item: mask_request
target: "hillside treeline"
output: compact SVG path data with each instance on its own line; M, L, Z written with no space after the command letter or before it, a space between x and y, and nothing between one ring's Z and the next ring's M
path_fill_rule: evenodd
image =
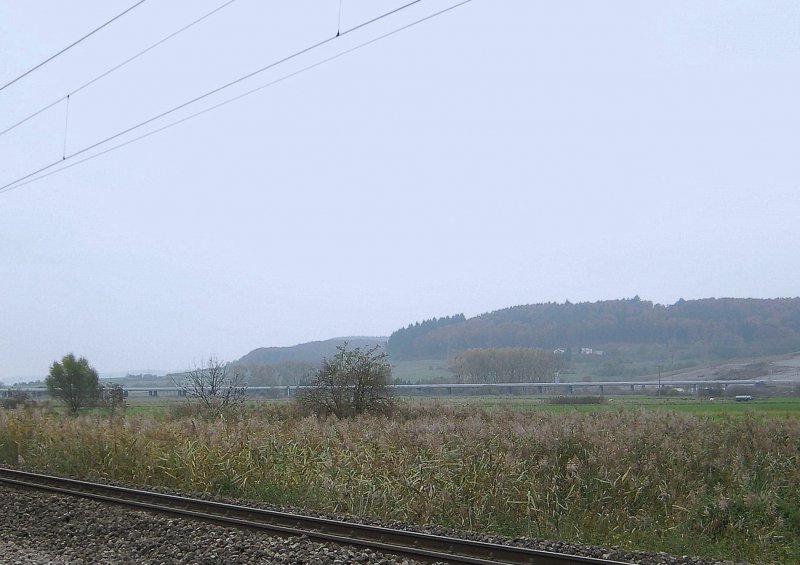
M766 299L722 299L681 300L671 305L656 304L636 297L632 299L602 301L591 303L551 303L511 307L468 319L461 315L417 323L397 331L390 336L387 347L393 359L448 358L458 352L478 348L531 347L549 349L571 347L599 347L609 344L658 344L679 349L683 347L703 348L710 356L729 357L740 355L781 353L800 349L800 298Z
M457 378L457 382L470 383L501 383L524 382L553 382L555 374L562 366L562 356L541 349L517 347L505 348L469 349L452 357L449 364L449 368Z
M229 370L241 374L248 387L297 385L306 383L318 365L303 361L284 361L273 365L256 363L244 363L240 362L231 363Z
M325 358L329 358L337 354L337 348L346 344L351 348L359 347L367 349L377 345L383 347L387 338L349 337L343 337L320 341L310 342L288 347L265 347L256 349L243 356L236 362L242 365L252 366L265 365L278 365L283 363L302 362L317 365Z
M392 358L397 359L445 358L449 356L448 342L439 338L442 333L446 337L453 333L445 330L450 327L463 325L467 320L463 313L456 315L430 319L415 323L392 333L387 343L388 352Z

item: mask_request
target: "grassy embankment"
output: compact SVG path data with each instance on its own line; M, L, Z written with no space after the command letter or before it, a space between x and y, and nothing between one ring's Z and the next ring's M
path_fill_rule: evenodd
M75 419L38 409L0 412L0 461L78 477L100 477L257 499L271 502L479 530L757 562L800 562L800 418L767 418L749 406L737 417L709 417L669 410L616 408L584 413L562 406L531 410L490 409L452 404L410 404L391 420L367 417L346 421L323 421L295 416L287 404L274 403L251 410L244 419L210 421L166 409L162 414L117 416L85 415ZM730 402L725 408L740 410Z

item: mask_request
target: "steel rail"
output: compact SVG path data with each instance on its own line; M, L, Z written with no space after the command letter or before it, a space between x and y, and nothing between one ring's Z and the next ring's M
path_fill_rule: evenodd
M0 467L0 484L20 488L40 490L128 506L134 508L196 519L221 525L265 531L284 536L305 536L313 541L330 542L399 555L421 561L479 565L630 565L619 562L456 538L355 523L236 505L111 485L65 478Z

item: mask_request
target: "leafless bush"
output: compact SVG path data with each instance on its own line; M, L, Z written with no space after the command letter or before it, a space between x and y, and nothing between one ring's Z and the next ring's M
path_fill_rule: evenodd
M121 384L114 383L112 384L104 384L99 386L98 405L107 408L113 413L120 409L123 409L125 405L125 393Z
M210 416L214 417L240 409L244 404L246 388L243 375L236 371L229 371L227 364L212 355L205 361L201 362L200 366L186 372L182 381L175 384L185 392L186 397L199 403L204 413Z
M390 381L391 369L387 361L387 353L378 352L379 346L363 350L357 347L349 351L346 345L337 347L338 351L332 358L323 360L322 365L315 375L310 388L302 391L297 398L300 405L312 412L322 415L334 415L340 419L364 413L377 414L390 412L394 404L387 386Z
M23 391L10 391L9 395L1 400L0 401L0 406L5 409L27 408L32 406L36 403L30 396L29 394Z

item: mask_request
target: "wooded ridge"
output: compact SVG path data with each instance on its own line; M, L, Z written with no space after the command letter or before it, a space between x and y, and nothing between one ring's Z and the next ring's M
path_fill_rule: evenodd
M579 303L550 303L516 306L484 314L468 319L461 314L414 323L391 334L387 346L391 359L400 360L447 358L459 352L474 348L531 347L552 350L561 349L579 352L581 348L596 350L609 345L658 345L675 350L691 348L705 356L723 358L755 354L764 355L800 350L800 298L755 299L713 298L694 300L680 300L669 306L637 298Z

